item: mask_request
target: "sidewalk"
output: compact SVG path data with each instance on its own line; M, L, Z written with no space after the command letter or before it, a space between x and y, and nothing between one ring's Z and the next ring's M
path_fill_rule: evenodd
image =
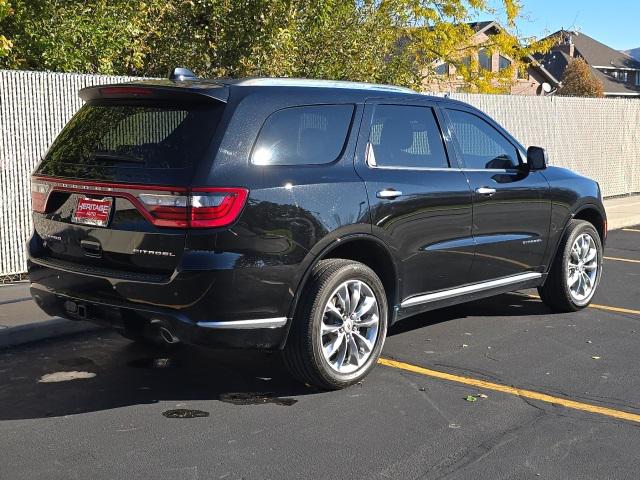
M608 219L608 226L609 230L613 230L640 224L640 195L634 195L625 197L610 199L605 199L604 203Z
M87 322L65 320L60 318L52 318L43 313L34 303L29 293L29 282L20 282L15 284L5 285L0 285L0 349L21 344L69 334L100 329L100 327ZM640 195L611 199L604 202L608 217L609 230L617 229L636 225L640 225Z

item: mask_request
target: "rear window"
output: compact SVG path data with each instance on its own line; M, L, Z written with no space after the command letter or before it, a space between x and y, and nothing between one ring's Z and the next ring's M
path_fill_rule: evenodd
M215 104L202 105L198 104L118 103L112 102L93 103L83 106L62 131L48 152L38 172L44 174L82 176L71 174L75 170L87 171L91 167L121 169L168 170L189 169L204 155L219 121L223 106Z
M260 132L252 153L252 163L258 165L307 165L331 163L339 157L345 144L354 110L354 105L316 105L286 108L275 112L268 117Z

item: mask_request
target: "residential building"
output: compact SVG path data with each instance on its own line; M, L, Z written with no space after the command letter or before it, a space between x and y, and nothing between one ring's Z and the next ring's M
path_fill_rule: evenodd
M580 32L561 30L549 36L557 39L556 43L548 53L534 56L542 66L556 78L561 80L565 70L571 60L577 58L583 58L591 68L592 72L603 84L605 97L640 98L640 62L627 54L614 49Z
M543 95L551 91L558 86L559 80L548 71L532 57L522 59L527 66L525 70L519 69L514 69L512 83L509 87L509 93L516 95ZM491 42L491 37L501 31L502 27L495 21L485 21L468 24L475 32L470 44L479 46L479 50L475 53L480 69L495 73L507 68L512 65L513 59L500 52L491 52L481 46ZM424 91L435 92L457 92L464 89L465 83L462 77L456 74L455 66L440 61L435 63L434 68L437 75L428 77L424 84ZM467 58L467 62L471 63L471 58Z

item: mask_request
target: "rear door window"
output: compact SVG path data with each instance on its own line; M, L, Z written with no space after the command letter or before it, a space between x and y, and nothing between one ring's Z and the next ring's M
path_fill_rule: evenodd
M484 120L474 114L458 110L446 109L466 167L470 169L509 169L516 168L519 163L517 149L497 130Z
M370 150L368 161L371 166L399 168L445 168L449 166L440 131L433 111L430 107L394 105L376 105L369 137Z
M37 173L64 176L83 177L92 176L92 172L103 172L107 170L128 170L127 178L137 176L133 172L138 170L146 172L145 176L154 171L190 170L204 155L214 133L223 109L223 104L178 104L143 102L123 102L111 101L84 105L65 127L52 145Z
M344 147L348 134L354 111L354 105L313 105L287 108L275 112L268 117L259 134L251 156L252 163L258 165L313 165L330 163L338 159Z

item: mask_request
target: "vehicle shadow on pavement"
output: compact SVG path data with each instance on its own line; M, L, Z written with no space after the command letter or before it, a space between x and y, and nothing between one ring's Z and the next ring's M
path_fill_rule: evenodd
M239 405L272 403L289 406L297 401L292 397L321 393L314 389L299 383L289 377L278 353L246 351L223 351L192 347L180 348L170 351L134 344L113 332L105 331L52 340L0 352L0 420L57 417L167 401L172 404L166 408L176 408L185 403L190 409L200 401L219 401ZM504 295L499 297L438 310L407 319L392 327L389 334L393 335L453 319L473 315L519 316L546 315L550 312L538 301L517 295Z
M394 325L389 329L388 336L392 336L436 324L469 316L480 317L502 317L543 316L552 315L552 311L538 299L529 297L519 292L514 292L445 308L434 310L402 320Z
M289 378L278 354L247 351L223 351L189 347L167 351L132 343L113 332L105 331L97 333L72 336L0 352L0 420L7 420L64 416L167 401L172 403L167 408L180 408L179 404L188 403L185 408L199 408L190 402L217 400L234 404L256 404L273 403L284 405L295 403L290 397L318 392ZM76 376L85 378L43 383L43 380L62 380Z

